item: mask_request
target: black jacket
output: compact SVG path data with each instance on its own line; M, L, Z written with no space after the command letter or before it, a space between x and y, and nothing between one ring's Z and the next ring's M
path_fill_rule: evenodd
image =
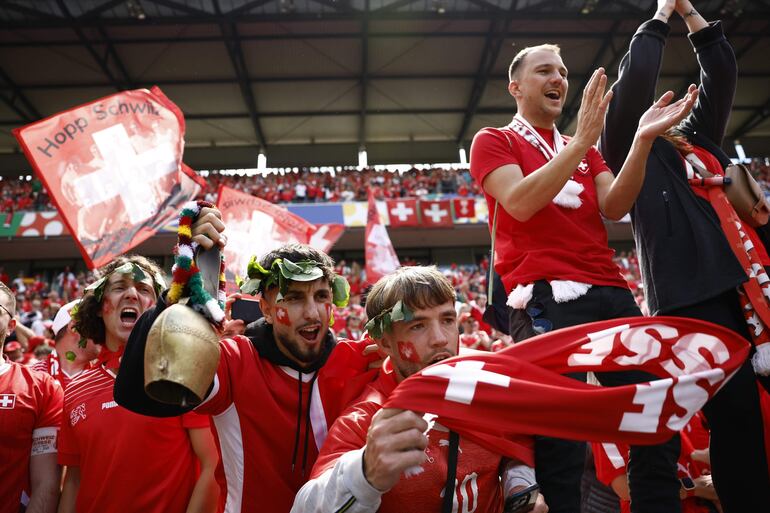
M634 233L647 300L652 314L662 314L712 298L747 280L746 275L730 248L721 228L718 217L709 203L694 194L687 180L681 156L672 144L659 137L655 142L648 158L643 186L631 212ZM599 149L614 173L619 172L628 153L641 116L655 100L655 92L666 38L670 30L668 25L660 21L650 20L641 25L632 39L629 50L621 62L618 80L612 87L614 95L607 114ZM727 126L736 87L737 71L735 56L722 31L721 22L713 22L708 27L689 35L700 66L699 98L692 111L679 127L688 140L712 153L724 167L730 164L729 158L720 147Z

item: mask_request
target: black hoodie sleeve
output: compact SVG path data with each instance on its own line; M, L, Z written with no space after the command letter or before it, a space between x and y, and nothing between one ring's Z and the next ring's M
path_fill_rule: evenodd
M630 150L641 117L655 100L655 92L662 63L663 52L670 27L664 22L657 20L648 20L638 28L631 41L628 51L620 62L617 81L611 87L613 94L605 119L605 126L601 136L599 149L613 173L619 173Z
M144 356L148 333L153 323L166 307L164 292L159 298L155 307L148 310L138 320L131 333L123 355L114 388L115 401L120 405L131 411L144 415L156 417L166 417L177 416L191 411L193 407L181 407L158 402L148 396L144 390Z

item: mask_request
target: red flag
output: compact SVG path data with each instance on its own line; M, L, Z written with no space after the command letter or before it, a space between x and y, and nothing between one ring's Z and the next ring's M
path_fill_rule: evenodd
M196 196L204 182L182 163L185 125L182 112L155 86L152 90L143 89L122 92L71 109L13 131L27 158L45 185L90 268L101 266L152 236L161 228L176 218L183 204Z
M636 317L591 323L547 333L495 353L483 353L452 358L429 367L402 382L384 406L437 414L443 425L496 451L516 457L519 449L506 442L505 436L534 434L571 439L636 444L660 443L682 429L693 415L713 396L740 367L747 356L750 347L743 338L728 329L704 321L671 317ZM560 375L568 372L617 371L640 370L661 377L658 381L610 388L596 387Z
M236 274L244 278L248 262L252 255L260 256L284 244L293 242L307 244L327 253L344 231L344 225L334 224L316 226L284 208L253 196L225 186L220 186L217 204L226 227L227 244L224 249L229 284Z
M396 270L400 265L398 258L389 237L385 226L381 223L375 200L372 192L370 189L368 199L368 206L367 223L365 235L366 274L368 283L373 284L377 282L380 278Z
M440 227L453 226L453 221L451 213L451 207L450 200L440 200L436 201L424 200L419 201L422 222L423 226L430 227Z
M414 226L418 226L419 225L416 199L400 199L396 200L387 200L386 203L391 227Z
M475 198L455 198L453 201L453 206L455 218L473 218L476 216L475 211Z

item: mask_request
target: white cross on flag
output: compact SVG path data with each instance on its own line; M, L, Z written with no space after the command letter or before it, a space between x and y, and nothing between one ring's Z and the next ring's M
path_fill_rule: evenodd
M16 394L0 394L0 409L13 409L15 405L16 399Z
M451 205L450 200L422 200L419 202L422 224L427 227L449 227L453 226L453 220L451 212Z
M476 218L475 207L475 198L455 198L453 201L453 206L454 210L455 218Z
M162 227L167 225L177 217L182 205L196 196L205 183L182 161L185 125L182 112L155 86L152 90L143 89L123 92L76 107L13 131L27 158L45 185L70 232L74 236L89 267L99 267L151 237Z
M280 246L291 242L307 244L327 253L344 231L344 226L339 224L315 225L292 213L283 207L228 187L221 186L217 205L222 213L222 218L226 226L227 243L225 251L227 283L232 284L236 275L242 277L246 276L246 267L252 255L259 257Z
M387 200L386 203L389 216L389 223L391 227L419 226L417 203L417 199L398 199L396 200Z

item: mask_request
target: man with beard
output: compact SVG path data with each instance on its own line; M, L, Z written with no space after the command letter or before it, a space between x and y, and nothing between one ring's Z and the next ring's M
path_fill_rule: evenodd
M34 371L20 364L11 362L0 354L0 477L0 513L17 513L25 508L27 513L53 513L56 509L59 492L60 473L56 463L56 442L60 422L62 403L62 388L52 377ZM15 297L5 284L0 283L0 347L2 347L8 333L14 330L16 323L14 316L16 309Z
M506 497L535 483L534 469L518 461L511 461L449 431L439 424L430 422L430 416L402 410L382 409L384 402L398 383L428 366L457 354L459 337L453 287L435 267L403 267L378 281L367 297L368 332L388 356L378 377L334 424L312 472L311 479L297 494L292 512L299 513L342 511L349 513L380 512L396 512L400 513L470 511L501 512ZM521 456L531 461L531 445L521 445ZM540 495L534 511L545 512L547 508ZM445 498L445 490L450 490L451 497Z
M212 415L218 438L226 490L225 512L232 513L258 511L289 512L296 492L306 481L330 426L349 399L356 397L375 372L367 372L370 359L362 355L365 343L337 342L329 328L333 302L338 305L345 304L347 293L344 278L335 275L333 261L325 254L307 245L289 244L272 251L249 264L249 279L240 289L245 293L259 293L263 318L250 325L248 337L239 335L219 341L220 360L209 392L195 411ZM149 398L144 392L144 357L147 338L151 326L168 304L168 294L163 294L155 308L142 317L133 332L125 353L116 385L116 400L125 407L142 414L162 417L193 409L159 403ZM190 240L206 250L225 245L220 211L202 207L192 224Z
M141 314L154 305L164 285L158 266L143 256L120 256L99 271L100 279L88 288L74 315L76 329L80 336L102 345L97 363L74 379L67 388L64 401L63 425L59 448L59 464L67 466L59 513L170 513L214 512L216 506L217 487L214 477L217 459L209 418L192 415L159 420L138 415L119 406L114 399L113 388L120 357L134 325ZM200 461L200 473L195 467Z

